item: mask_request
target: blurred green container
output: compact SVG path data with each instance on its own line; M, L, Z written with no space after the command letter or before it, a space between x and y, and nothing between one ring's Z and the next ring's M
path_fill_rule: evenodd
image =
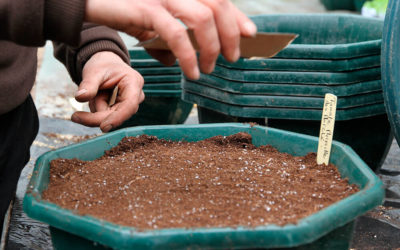
M293 43L276 55L275 58L289 58L294 59L298 58L307 59L346 59L374 55L379 55L380 51L382 35L383 21L375 18L368 18L357 15L339 14L299 14L289 15L269 15L253 16L252 19L258 27L258 31L263 32L271 32L294 33L299 34L299 37L295 39Z
M324 102L324 96L318 97L290 96L265 95L257 94L253 95L245 94L236 94L230 93L214 88L188 81L184 81L182 87L186 91L192 92L213 99L230 104L236 105L258 107L272 107L284 109L287 108L305 108L322 109ZM381 103L383 102L383 97L382 90L365 94L360 94L338 98L337 104L337 108L342 109L348 109L372 104Z
M184 123L192 110L193 104L184 101L180 98L181 96L182 90L149 89L148 89L143 89L145 96L145 100L139 105L139 109L137 113L133 115L130 119L126 120L120 127L116 128L117 129L136 126L147 125L179 124Z
M209 75L201 74L200 79L196 81L189 80L185 77L182 82L192 82L219 89L230 93L247 94L269 94L274 95L297 96L323 96L327 93L331 93L337 95L338 97L368 93L378 91L382 91L382 84L380 80L371 81L348 84L316 84L312 83L308 84L272 83L241 82L228 80L218 77Z
M332 72L345 72L374 67L380 67L380 55L373 55L371 56L367 56L350 59L329 60L307 59L298 59L272 58L240 58L237 62L233 63L226 61L221 55L217 61L217 65L228 68L245 70L276 71L293 71Z
M52 159L59 158L77 158L83 160L93 160L103 155L105 151L116 145L124 136L135 136L145 134L171 140L179 140L196 141L218 135L226 136L240 132L246 132L252 135L253 143L258 146L269 144L281 151L296 155L302 155L317 150L318 138L270 128L240 124L211 124L207 125L195 125L139 127L116 131L84 142L48 152L38 159L23 203L24 211L31 217L50 224L53 243L56 249L72 249L103 248L101 244L117 249L195 249L267 248L300 247L296 249L318 249L329 247L333 249L348 249L351 237L352 228L350 223L358 216L382 203L384 196L383 183L349 147L337 142L333 143L332 149L331 162L337 166L343 178L347 178L362 190L316 213L301 220L296 224L281 226L270 225L253 228L240 227L232 228L183 228L140 231L133 227L120 226L89 216L82 216L41 199L42 192L47 188L49 177L49 164Z

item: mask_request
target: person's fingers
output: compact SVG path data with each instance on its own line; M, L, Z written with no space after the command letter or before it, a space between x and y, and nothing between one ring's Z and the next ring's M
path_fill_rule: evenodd
M242 12L233 4L230 1L230 4L235 16L242 36L251 37L255 36L257 32L257 26Z
M200 63L200 69L205 73L211 73L214 68L215 62L220 52L220 40L218 36L217 26L214 21L215 16L214 15L213 10L196 0L187 0L183 1L179 0L168 0L165 7L175 16L180 18L188 27L189 29L193 30L199 47L200 57L199 59ZM237 25L235 20L233 18L233 25Z
M144 95L142 89L137 87L137 85L130 82L128 82L132 79L123 79L118 85L120 90L119 93L120 93L117 99L117 103L111 108L112 112L106 117L104 121L101 122L100 126L101 130L106 132L113 128L117 127L123 123L126 120L136 113L139 107L140 102L143 101Z
M240 40L240 33L235 15L233 11L232 6L228 0L221 0L217 1L213 0L201 0L199 1L210 8L214 14L215 22L217 26L218 33L221 45L221 51L225 58L229 61L235 61L239 59L240 55L240 46L239 48Z
M103 111L99 112L91 113L90 112L78 111L74 113L73 114L71 118L72 121L86 126L92 127L96 127L100 125L102 121L108 117L112 112L111 108L110 110Z
M90 101L91 110L97 110L93 113L79 111L74 113L71 118L72 121L86 126L94 127L99 126L103 132L107 132L117 127L137 112L139 105L144 99L144 94L140 86L144 84L136 81L136 84L132 84L132 77L123 78L119 83L119 94L117 98L117 103L111 107L108 106L108 94L103 92L98 93L95 99Z
M179 60L182 70L186 75L188 77L192 79L198 79L200 76L200 74L197 63L197 59L195 51L191 43L185 28L182 24L177 21L166 9L158 8L150 15L154 15L151 19L153 23L153 27L155 31L159 33L160 37L166 42L173 53Z
M142 90L140 94L139 101L140 103L144 101L145 99L145 95L143 91Z
M110 92L108 91L99 91L99 92L96 97L95 97L93 101L94 101L94 106L96 111L104 111L109 109L109 105L108 104L110 97Z
M75 99L80 102L86 102L94 98L95 97L102 82L103 82L109 78L109 73L102 71L102 69L92 68L94 67L89 67L89 68L83 71L82 79L83 77L83 79L79 86L78 90L75 95Z
M175 63L176 59L177 58L173 55L171 51L166 50L146 49L147 52L154 58L158 60L162 63L167 66L171 66ZM135 37L140 41L145 41L153 38L159 35L156 32L143 30L143 31L138 30L138 31L134 32L136 33Z
M97 111L96 110L94 100L90 100L88 103L90 111L93 113Z

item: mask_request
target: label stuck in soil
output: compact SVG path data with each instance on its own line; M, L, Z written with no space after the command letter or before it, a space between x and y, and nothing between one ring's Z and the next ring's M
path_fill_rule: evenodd
M145 135L125 138L114 148L106 152L104 156L94 161L83 161L75 159L55 159L51 163L49 188L43 192L43 198L62 207L73 210L82 215L89 215L125 226L132 226L141 230L168 228L231 227L243 226L252 227L271 224L282 225L293 223L322 209L358 191L356 185L350 185L346 179L342 179L336 167L331 164L325 166L316 164L316 154L312 153L301 157L279 152L271 146L253 146L250 134L241 133L225 137L217 136L198 142L168 141Z
M320 130L318 147L317 156L317 164L323 164L328 165L329 161L332 143L334 128L336 111L337 101L337 97L332 94L326 94L325 97Z

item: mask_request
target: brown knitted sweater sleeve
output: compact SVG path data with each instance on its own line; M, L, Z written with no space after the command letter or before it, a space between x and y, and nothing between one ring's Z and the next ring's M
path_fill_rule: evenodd
M116 31L103 26L97 26L93 24L83 24L86 0L0 0L0 40L7 40L23 46L43 46L46 40L52 40L55 45L55 55L67 68L72 78L76 83L80 83L82 70L85 63L92 55L100 51L110 51L115 53L120 56L123 60L129 63L129 56L123 43Z
M55 57L61 61L66 67L75 83L79 84L81 82L82 70L84 65L91 56L100 51L111 51L118 55L129 65L129 54L122 40L116 31L104 26L100 26L89 23L84 23L81 33L81 39L78 46L76 47L69 46L63 43L54 42L54 51Z
M29 0L0 0L0 40L8 40L20 45L31 46L43 46L46 40L53 40L75 45L79 44L79 32L81 29L85 11L85 0L37 0L33 1Z

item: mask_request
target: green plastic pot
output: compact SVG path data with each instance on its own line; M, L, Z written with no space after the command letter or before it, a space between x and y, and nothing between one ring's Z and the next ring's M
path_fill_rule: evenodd
M182 95L182 99L191 103L195 103L200 106L231 116L249 118L266 118L300 120L320 120L322 115L322 109L296 108L285 108L263 107L256 107L230 104L223 102L195 93L183 90ZM336 120L348 120L373 116L382 114L386 114L383 102L381 103L366 105L354 108L342 109L337 109Z
M302 108L321 109L324 104L324 96L319 97L289 96L266 95L256 94L258 95L240 94L236 94L230 93L214 88L188 81L184 81L182 87L186 91L211 98L225 103L236 105L258 107L290 108ZM351 96L347 96L338 98L337 108L342 109L346 109L358 107L371 104L382 103L383 101L383 97L382 90L365 94L360 94Z
M245 248L267 248L300 247L297 249L319 249L325 245L317 240L331 232L340 233L346 232L348 241L343 244L337 237L325 237L326 245L333 249L348 248L351 235L351 221L369 210L382 203L384 196L384 191L382 182L357 155L351 148L338 142L334 142L332 147L331 162L336 165L343 178L348 178L350 183L355 184L362 190L316 213L301 220L297 223L283 226L269 225L252 228L241 227L229 228L184 228L141 231L133 227L119 226L112 223L89 216L80 215L41 199L42 193L47 187L49 180L49 167L51 159L60 158L75 158L83 160L93 160L103 155L105 151L116 145L124 136L135 136L144 134L151 135L170 140L179 140L196 141L218 135L226 136L240 132L246 132L252 134L253 142L257 146L269 144L284 152L295 155L304 155L311 151L317 151L318 138L275 129L271 128L241 124L210 124L204 125L157 126L131 128L117 131L77 144L51 151L41 156L37 161L23 203L24 211L31 217L46 223L51 226L53 244L62 248L76 249L90 246L94 248L103 245L116 249L182 249L194 248L198 249ZM70 234L79 236L70 238ZM313 248L309 243L316 243ZM60 230L68 233L62 235Z
M386 114L343 121L336 121L334 131L334 135L333 139L349 145L367 164L373 171L379 170L385 160L392 143L393 138L393 134ZM202 124L207 123L216 123L239 122L245 123L254 122L261 125L309 135L315 136L319 136L320 126L320 121L304 120L279 119L261 118L246 118L234 116L230 116L201 106L197 106L199 122Z
M294 59L298 58L305 59L341 59L356 58L364 56L377 55L380 53L382 35L383 21L378 19L362 17L358 15L338 14L297 14L289 15L269 15L253 16L252 19L258 27L258 31L263 32L271 32L294 33L299 34L299 37L295 39L293 43L276 55L275 58L289 58Z
M219 89L229 93L248 94L269 94L274 95L297 96L323 96L327 93L332 93L338 96L344 96L362 94L378 91L382 91L382 84L380 80L369 81L350 84L323 84L319 83L303 84L277 83L267 83L241 82L233 81L210 75L201 74L200 79L196 81L189 80L186 78L181 79L184 82L191 82Z

